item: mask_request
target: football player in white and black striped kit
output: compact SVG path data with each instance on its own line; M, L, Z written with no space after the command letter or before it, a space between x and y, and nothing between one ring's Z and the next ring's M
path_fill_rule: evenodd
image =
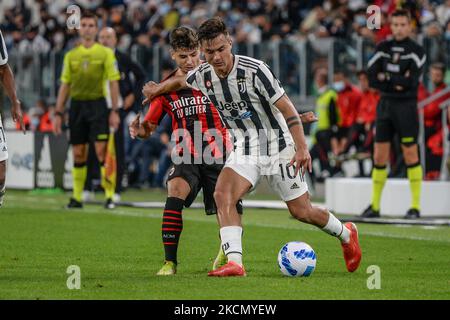
M232 41L221 18L213 18L204 22L199 28L198 37L207 62L188 73L187 77L177 77L159 84L149 83L144 87L143 94L149 99L166 92L185 87L189 87L199 90L211 100L234 139L234 151L229 155L217 182L214 197L217 205L222 247L228 259L228 263L220 268L209 272L208 276L246 276L242 261L242 234L241 217L236 211L236 202L257 185L263 175L274 190L285 201L292 216L298 220L315 225L341 240L348 271L353 272L358 268L361 256L356 226L352 223L343 224L328 210L312 206L309 199L308 188L303 176L304 171L311 170L311 158L308 151L301 122L298 113L279 82L265 63L249 57L231 54Z
M19 121L21 130L25 133L25 128L22 115L21 104L17 97L14 78L12 71L8 64L8 55L7 50L2 33L0 32L0 82L2 83L3 87L11 102L11 114L14 121ZM7 146L5 134L1 117L0 118L0 207L2 206L5 193L6 169L6 163L8 156Z

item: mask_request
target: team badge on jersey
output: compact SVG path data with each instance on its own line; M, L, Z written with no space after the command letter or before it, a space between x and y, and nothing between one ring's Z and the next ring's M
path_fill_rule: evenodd
M246 84L246 80L244 77L243 79L239 79L237 80L239 92L241 93L245 93L247 90Z

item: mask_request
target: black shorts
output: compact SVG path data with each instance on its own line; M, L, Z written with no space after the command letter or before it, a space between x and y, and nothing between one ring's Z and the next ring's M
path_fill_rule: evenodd
M206 214L209 215L217 214L217 207L214 200L214 192L218 177L223 167L223 164L213 164L209 165L203 164L180 164L178 165L172 165L169 171L168 181L177 177L182 177L190 186L191 190L185 201L185 207L189 207L196 198L200 190L203 189L203 200ZM243 213L242 201L240 199L236 206L239 214Z
M109 111L105 98L89 101L76 101L72 100L69 113L70 144L74 145L79 144L85 144L92 141L104 141L108 140L109 130Z
M400 138L401 144L408 145L416 144L417 142L419 127L417 104L417 100L409 98L408 99L390 98L381 98L377 106L375 141L376 142L391 142L396 132Z

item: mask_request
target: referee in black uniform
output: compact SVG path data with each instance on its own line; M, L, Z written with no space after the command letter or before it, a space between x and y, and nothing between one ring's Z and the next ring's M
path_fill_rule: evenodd
M391 14L391 28L394 39L381 42L377 47L373 56L368 63L369 85L381 91L381 98L377 107L375 147L374 145L374 167L372 173L373 186L372 195L372 204L363 212L362 217L379 217L381 195L387 176L386 165L388 161L391 141L395 133L399 134L402 151L407 169L407 175L410 185L412 200L410 208L407 212L405 218L412 219L420 217L420 199L422 176L422 168L420 162L417 142L419 126L417 104L417 91L420 77L422 73L424 64L426 59L423 48L409 37L411 30L411 18L407 10L397 10Z
M101 28L99 35L99 42L106 47L108 47L113 50L118 63L118 67L121 77L119 81L119 101L118 106L119 110L120 122L119 127L115 134L116 153L117 163L117 170L116 195L120 195L122 188L122 180L125 169L125 154L124 127L125 119L129 111L132 110L137 100L141 95L141 90L145 83L145 75L143 70L137 63L133 62L129 56L116 48L118 40L115 30L110 27Z

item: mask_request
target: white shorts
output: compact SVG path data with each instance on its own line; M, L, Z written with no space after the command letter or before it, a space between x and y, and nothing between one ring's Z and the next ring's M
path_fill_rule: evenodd
M287 146L282 152L271 156L248 156L236 150L230 153L224 167L230 168L252 184L252 189L256 188L262 176L265 176L270 186L280 197L285 202L290 201L299 197L308 191L308 187L303 175L300 173L294 176L295 172L294 166L289 166L289 164L295 154L294 146Z
M8 159L8 152L6 138L2 122L1 115L0 118L0 162Z

